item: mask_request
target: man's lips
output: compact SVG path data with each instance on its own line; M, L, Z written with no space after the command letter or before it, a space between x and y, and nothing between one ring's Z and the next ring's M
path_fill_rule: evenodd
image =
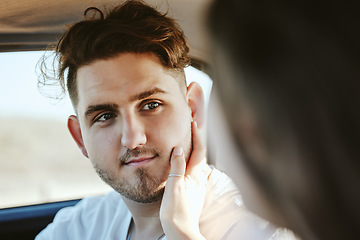
M126 165L136 165L134 166L144 164L152 160L158 156L159 155L156 155L152 156L147 156L135 157L131 158L123 164Z

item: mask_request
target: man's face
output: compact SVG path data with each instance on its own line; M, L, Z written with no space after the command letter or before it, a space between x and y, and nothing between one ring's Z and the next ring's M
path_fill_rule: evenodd
M161 64L157 57L151 54L139 54L125 53L109 59L96 61L79 69L77 75L77 83L79 98L77 109L77 124L69 120L69 128L74 138L74 126L78 125L80 138L76 141L82 148L83 152L92 162L97 172L104 181L124 196L135 201L146 203L153 202L161 199L166 180L170 170L170 157L173 147L178 146L183 148L187 160L191 150L191 127L192 113L187 101L188 99L186 89L181 89L176 79Z

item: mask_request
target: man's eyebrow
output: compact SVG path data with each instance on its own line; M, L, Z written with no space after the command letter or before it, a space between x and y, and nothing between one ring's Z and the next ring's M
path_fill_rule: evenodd
M98 105L92 105L88 106L85 112L85 117L89 117L90 116L95 112L102 110L113 110L118 108L118 105L116 104L100 104Z
M159 88L156 87L150 90L145 91L130 97L129 101L132 102L137 100L141 100L151 96L157 93L167 93L167 92Z

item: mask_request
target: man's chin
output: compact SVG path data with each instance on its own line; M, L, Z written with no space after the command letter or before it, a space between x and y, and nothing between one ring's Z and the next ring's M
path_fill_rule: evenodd
M161 201L164 193L164 188L161 189L151 194L152 195L146 194L138 194L140 193L134 194L130 193L121 191L118 191L122 196L133 201L144 204L148 204L157 202Z
M129 178L118 178L110 175L107 171L103 171L99 168L95 167L96 170L101 179L104 181L116 191L124 197L133 201L140 203L152 203L156 202L161 201L164 193L164 190L168 174L164 174L160 178L151 175L149 170L146 168L137 168L135 172L133 177ZM168 170L163 171L165 172Z

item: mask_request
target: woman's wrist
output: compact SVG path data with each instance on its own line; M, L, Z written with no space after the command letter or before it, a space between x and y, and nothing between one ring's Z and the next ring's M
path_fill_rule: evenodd
M162 222L163 228L168 240L205 240L200 231L199 227L187 226L185 225L187 224L177 224L173 222L169 221L167 221L167 223Z

